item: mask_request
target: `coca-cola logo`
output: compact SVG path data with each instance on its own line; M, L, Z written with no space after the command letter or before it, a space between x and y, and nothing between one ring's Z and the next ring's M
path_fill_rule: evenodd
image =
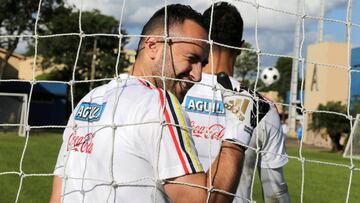
M224 135L224 126L220 124L213 124L209 126L199 125L194 121L191 121L192 133L193 136L201 138L209 139L213 139L220 140Z
M67 150L68 151L72 150L76 152L91 154L93 149L93 139L95 135L94 133L88 133L85 135L77 135L77 133L76 132L72 132L68 139Z

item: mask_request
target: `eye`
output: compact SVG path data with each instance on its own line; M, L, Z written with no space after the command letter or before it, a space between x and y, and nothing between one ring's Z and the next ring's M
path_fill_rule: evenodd
M189 56L189 62L193 64L200 63L201 63L201 65L203 68L206 64L207 66L208 61L207 58L203 60L202 61L201 57L195 55L193 56Z
M208 60L206 59L205 59L201 62L203 68L205 66L208 64Z
M189 62L193 64L194 63L198 63L199 62L199 58L195 56L189 56Z

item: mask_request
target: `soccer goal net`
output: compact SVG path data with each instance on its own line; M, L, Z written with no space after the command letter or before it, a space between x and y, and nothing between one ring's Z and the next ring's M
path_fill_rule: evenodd
M356 159L359 155L360 126L359 116L355 119L351 113L352 83L357 84L351 74L360 72L352 62L352 47L359 44L360 20L357 10L353 13L353 5L360 3L352 0L343 1L303 0L233 0L227 1L238 8L244 18L244 39L252 43L251 47L231 46L214 41L209 34L209 39L189 39L181 36L173 37L166 33L158 37L164 42L174 40L207 42L212 56L214 45L246 53L249 57L239 57L243 60L253 57L253 69L250 73L250 89L271 90L261 86L260 75L263 68L269 66L278 68L280 76L278 89L285 89L281 98L271 102L252 94L257 106L259 99L278 106L284 119L288 117L291 134L297 131L299 140L286 136L287 154L272 151L264 147L258 127L254 133L256 145L247 148L255 154L249 158L254 166L250 171L251 181L247 183L250 196L212 188L213 180L206 186L159 179L160 145L151 159L153 166L152 177L145 176L140 178L116 177L114 169L121 164L133 164L132 159L127 163L114 163L114 157L120 156L114 148L119 140L118 129L155 123L163 130L172 126L180 131L183 120L169 120L169 113L181 112L180 107L165 111L160 121L146 120L141 123L115 123L117 108L112 109L109 122L100 126L96 124L105 108L109 108L106 103L83 102L76 107L80 98L97 86L111 82L117 85L125 81L131 82L134 78L121 78L120 74L127 71L134 53L125 52L126 44L135 49L139 40L148 36L140 35L141 25L158 9L173 3L185 3L181 1L168 0L108 1L102 2L94 0L66 1L38 0L34 9L30 11L29 22L32 28L22 33L6 32L10 25L2 22L19 23L11 20L17 13L1 16L0 43L14 40L27 41L28 53L32 60L26 79L0 77L0 84L17 82L26 83L30 86L29 94L0 93L0 202L45 202L49 199L55 164L62 140L62 135L49 136L45 130L60 129L69 132L64 149L64 169L61 173L62 187L62 201L66 203L73 194L83 195L83 201L98 188L104 188L108 203L119 201L116 192L126 188L137 189L140 198L143 189L151 189L151 202L158 202L163 190L163 184L179 184L205 190L210 198L212 193L217 192L233 196L236 200L244 202L262 202L261 180L256 177L260 168L270 166L262 163L266 155L272 155L269 162L284 156L289 162L283 166L290 196L292 202L357 202L360 198L360 164ZM144 75L145 79L154 78L166 85L169 80L187 82L209 88L212 99L193 99L188 101L189 112L202 114L205 125L192 122L188 127L194 137L208 139L207 155L199 158L209 165L214 159L214 146L218 146L224 131L223 126L216 124L212 125L210 117L216 115L223 116L224 106L215 96L218 86L213 78L209 84L172 78L166 75L166 65L170 63L163 56L161 76ZM89 121L85 124L53 125L29 125L29 112L44 111L41 107L34 111L31 103L34 98L41 98L41 104L54 103L67 103L63 97L59 99L56 91L44 90L42 95L34 95L34 86L40 83L55 83L69 86L69 109L76 110L74 120ZM323 137L326 117L336 117L335 121L344 120L351 134L348 138L345 154L348 159L309 144L325 137L330 143L331 123ZM105 175L97 177L86 175L93 169L88 161L95 139L95 134L100 132L110 136L103 150L109 153L104 157L108 166L99 165ZM219 2L210 0L185 1L200 12ZM318 109L318 105L338 100L346 109L329 108ZM19 141L4 135L7 130L16 130L24 137ZM102 12L116 17L100 16L98 27L104 26L104 29L87 29L97 22L93 14L98 15ZM53 16L57 13L50 10L58 6L60 2L68 2L63 9L65 15ZM86 158L78 162L68 163L69 157L75 157L83 152ZM186 139L178 147L186 151L192 142ZM83 169L78 176L71 176L72 169L77 169L78 163ZM28 5L22 0L6 4L10 9L13 5ZM341 43L326 43L342 34ZM324 115L315 126L311 122L319 114ZM212 75L216 75L214 61L210 60ZM76 134L80 128L90 131L85 135ZM67 187L76 180L79 184L77 189ZM281 66L289 60L291 65L280 70L277 65ZM328 35L322 33L328 24L334 25L328 29ZM173 98L163 93L162 98L166 101ZM327 8L332 10L331 15L323 15ZM24 69L22 61L15 73ZM184 154L185 159L193 159L192 154ZM210 23L210 31L215 20L212 16ZM38 135L37 129L43 130L44 135ZM90 181L95 187L85 188ZM55 116L39 118L53 120ZM12 67L18 63L8 60ZM281 71L292 69L287 75ZM56 107L47 111L59 111ZM162 134L158 138L159 144L162 138ZM133 193L133 198L141 201ZM19 15L19 19L27 18ZM328 92L336 92L329 96Z
M25 122L27 121L26 117L27 105L27 94L13 93L8 93L0 92L0 120L2 131L3 132L16 132L21 136L25 137Z
M346 158L352 157L358 159L360 159L360 119L360 114L358 114L350 135L349 140L347 143L344 153L344 157L348 157Z

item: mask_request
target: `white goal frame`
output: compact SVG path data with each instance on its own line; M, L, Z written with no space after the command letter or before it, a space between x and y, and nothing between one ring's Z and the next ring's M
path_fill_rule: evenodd
M18 131L18 135L22 137L25 137L25 132L26 134L25 128L27 121L27 113L26 113L28 109L27 110L28 100L28 95L24 93L16 93L0 92L0 97L3 96L16 97L20 97L22 98L21 111L20 115L20 119L19 123L13 124L8 123L0 124L0 126L17 126L19 127Z
M303 153L304 134L304 130L299 145L298 155L285 155L290 160L298 163L301 167L300 178L300 191L299 198L294 201L303 203L306 184L313 183L304 177L306 173L305 166L309 164L317 164L321 166L340 167L348 171L349 175L345 203L349 202L350 194L358 189L351 183L354 179L353 172L360 173L360 167L353 164L353 158L357 159L353 154L354 145L353 138L360 129L360 118L358 114L356 122L350 114L350 103L351 73L360 71L351 68L351 58L348 57L345 65L321 63L321 60L310 60L305 56L303 56L307 38L306 23L311 20L315 20L321 23L337 23L345 27L346 34L347 56L350 56L352 45L351 37L353 28L360 28L360 23L352 21L351 15L353 0L347 0L342 3L348 5L345 14L346 19L341 20L337 18L325 18L324 14L319 15L308 13L305 0L297 0L297 12L282 7L270 6L266 3L258 0L233 0L227 1L235 5L244 4L251 6L255 13L253 17L255 21L254 30L254 48L233 47L213 41L210 34L207 43L212 51L213 45L257 53L257 76L253 89L257 90L261 63L263 57L285 57L293 60L291 98L289 103L278 102L274 103L288 109L295 114L296 108L301 111L302 119L301 126L305 130L306 115L317 113L326 113L344 117L349 120L351 131L346 148L344 152L348 152L349 163L345 164L327 161L315 160ZM0 176L17 175L20 180L15 201L18 202L24 187L24 179L31 177L52 177L56 174L45 172L29 173L23 170L25 156L30 150L28 146L32 129L38 129L71 128L75 130L80 127L86 128L89 126L68 125L53 125L33 126L29 125L29 112L35 85L41 83L68 84L71 109L75 109L74 95L76 84L99 82L108 82L114 78L89 79L78 78L75 73L83 68L78 63L84 39L94 37L118 37L119 41L118 46L117 59L114 65L115 78L118 82L120 72L119 63L122 45L125 38L136 38L147 37L148 35L129 34L122 32L124 10L127 3L123 0L119 20L118 33L86 33L83 29L82 22L83 4L84 0L80 0L76 8L79 12L78 23L78 30L72 33L53 33L49 34L38 32L38 23L41 18L42 0L38 0L38 11L32 16L35 20L33 32L24 34L0 35L0 39L15 38L34 40L32 69L31 79L12 79L0 78L0 82L25 82L31 86L29 93L10 93L0 92L0 96L21 96L24 102L18 107L21 108L21 118L14 123L0 123L0 127L6 126L18 127L19 136L25 137L21 157L18 163L19 168L0 171ZM300 99L296 100L297 90L304 91L306 77L305 72L307 64L317 65L324 69L332 68L347 71L349 76L348 88L344 91L348 90L347 113L343 113L331 111L322 111L315 109L306 109L304 105L304 95L300 93ZM36 79L38 60L42 58L38 51L39 40L46 38L64 37L65 36L77 37L79 41L76 54L73 56L74 60L71 79L67 81L46 80ZM281 18L295 18L296 22L293 45L294 51L284 54L273 52L269 52L263 47L258 33L261 29L261 18L263 10L274 12L275 16L282 14ZM112 179L98 180L104 182L108 187L131 186L141 187L142 185L137 185L137 180L130 179L125 181L116 182L113 173L113 161L107 167ZM250 192L250 198L243 200L254 203L253 199L255 180L260 155L266 153L273 153L261 149L258 140L255 148L251 148L256 152L256 158ZM213 181L209 181L210 185L205 187L194 184L172 181L166 181L171 184L179 184L203 189L207 191L209 198L211 193L218 192L229 194L229 192L213 188ZM166 80L188 82L190 81L171 78L165 76L166 56L163 60L160 78L163 83L164 89L166 89ZM157 176L154 180L155 193L153 202L156 202L158 183L164 183L164 180L160 180L156 169ZM170 39L200 40L180 37L170 37L166 31L161 37L166 42ZM76 179L87 180L86 177L70 177L64 170L61 176L62 180ZM159 126L168 125L179 126L165 121L164 115L159 121ZM133 124L117 125L114 121L111 126L103 126L114 128L128 126ZM213 60L209 60L210 65L214 76L214 67ZM211 162L211 147L209 143L209 159ZM206 0L214 6L216 0ZM212 89L216 90L217 86L213 80ZM159 154L155 154L154 160L159 160ZM158 168L158 161L154 161L154 167ZM112 130L112 137L115 138L115 130ZM167 6L169 1L165 0L162 2ZM167 23L164 24L164 30L167 31ZM301 88L298 87L298 80L301 81ZM243 198L235 194L230 194L238 198ZM69 159L65 159L65 168ZM254 94L255 99L259 101L258 97ZM212 25L213 17L211 17L210 23ZM300 108L295 104L300 102ZM297 117L291 117L294 122ZM137 126L146 123L136 123ZM303 76L298 78L299 72ZM113 156L115 149L111 149ZM157 149L160 153L160 144ZM211 167L208 173L212 174ZM211 25L208 33L211 33ZM166 45L163 52L166 53ZM143 76L151 78L155 76ZM201 84L199 81L193 84ZM187 126L191 130L193 126ZM64 194L61 201L64 202ZM274 153L278 156L285 156ZM167 17L165 12L165 22Z
M359 147L357 146L352 146L353 142L355 136L360 136L360 114L357 114L356 119L349 137L343 155L344 158L351 158L360 160L360 154L353 154L352 152L352 148L355 147ZM356 135L356 132L359 131L358 135Z

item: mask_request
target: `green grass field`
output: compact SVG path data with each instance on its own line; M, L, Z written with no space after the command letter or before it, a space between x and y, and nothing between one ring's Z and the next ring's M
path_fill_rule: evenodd
M25 174L46 173L52 173L55 164L62 139L60 134L35 134L31 133L28 143L22 166L22 168ZM19 172L21 154L23 150L25 142L25 138L17 136L17 134L12 134L8 133L6 134L0 134L0 172L11 171L15 171ZM20 195L19 202L48 202L50 195L52 184L52 179L51 175L46 177L27 177L23 179L23 186ZM19 175L0 175L0 203L15 202L17 192L19 187L20 179Z
M346 195L349 181L350 171L348 168L306 162L305 167L304 202L328 203L345 202ZM26 174L45 173L52 173L56 161L57 155L61 142L61 135L52 133L46 134L41 134L31 133L22 166L23 170ZM0 173L7 171L19 171L21 155L24 147L25 139L9 133L6 134L0 133ZM20 195L19 202L48 202L51 190L52 177L47 176L45 177L25 177ZM300 202L301 193L301 163L296 159L291 159L285 168L285 174L291 197L293 203ZM20 179L19 175L0 175L0 203L14 202L19 187ZM324 150L303 148L303 155L306 160L316 160L349 165L349 160L342 158L340 154L331 153ZM351 188L350 202L355 203L360 201L360 172L354 170ZM259 181L257 178L253 196L257 202L262 202ZM299 151L298 147L288 147L289 156L298 156ZM356 167L360 168L360 161L353 162Z

